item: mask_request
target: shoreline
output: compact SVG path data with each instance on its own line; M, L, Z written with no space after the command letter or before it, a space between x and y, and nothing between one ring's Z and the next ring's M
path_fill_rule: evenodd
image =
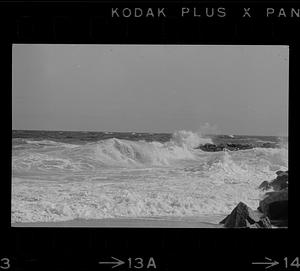
M206 215L199 217L172 217L150 218L140 217L142 218L116 218L94 219L78 219L65 221L49 222L17 222L11 223L11 227L34 227L59 228L63 227L70 228L68 227L75 228L223 228L223 225L219 224L220 221L228 215Z

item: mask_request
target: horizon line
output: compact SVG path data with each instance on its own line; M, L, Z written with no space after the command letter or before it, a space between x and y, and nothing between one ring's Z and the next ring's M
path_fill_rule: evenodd
M182 129L176 130L172 132L149 132L131 131L109 131L89 130L50 130L30 129L12 129L12 131L37 131L56 132L94 132L99 133L103 132L118 133L138 133L142 134L143 133L162 134L172 134L177 131L190 131L194 133L198 133L192 130L186 130ZM231 136L229 135L240 136L264 136L284 137L288 137L288 135L271 135L251 134L244 134L226 133L206 133L208 134L203 134L203 136L220 135L226 135Z

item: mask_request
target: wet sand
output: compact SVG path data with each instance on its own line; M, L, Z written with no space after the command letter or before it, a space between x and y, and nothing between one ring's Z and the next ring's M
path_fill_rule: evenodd
M55 227L63 227L96 228L223 228L223 225L217 224L227 215L209 215L205 216L198 217L178 218L171 217L157 218L118 218L96 219L91 219L87 220L83 219L79 219L67 221L53 222L33 222L15 223L11 223L12 227L46 227L50 228Z

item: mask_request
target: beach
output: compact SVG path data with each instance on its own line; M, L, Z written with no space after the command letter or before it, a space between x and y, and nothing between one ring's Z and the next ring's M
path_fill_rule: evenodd
M217 223L226 217L226 215L209 215L211 216L206 216L180 219L176 218L156 218L158 219L150 218L129 218L97 219L88 219L90 220L79 219L67 221L53 222L38 222L12 223L12 227L64 227L95 228L159 228L223 228L223 225Z

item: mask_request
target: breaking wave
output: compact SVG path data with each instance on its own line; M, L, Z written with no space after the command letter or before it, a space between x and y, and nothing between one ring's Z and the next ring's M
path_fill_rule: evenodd
M193 216L204 214L223 214L231 212L238 202L242 201L252 208L257 208L260 195L258 187L262 181L275 179L277 170L288 170L288 148L257 148L235 151L206 152L194 148L201 144L212 143L210 138L203 138L201 135L186 131L179 131L174 133L172 137L168 142L149 141L137 141L113 138L82 144L70 144L48 140L22 140L13 146L12 165L13 169L12 202L12 222L59 221L77 219L89 219L115 217L151 217L174 216L178 217Z
M186 159L195 159L195 155L193 149L201 144L212 143L211 139L207 138L203 138L199 135L192 132L184 131L179 131L174 133L170 141L163 143L155 141L151 142L143 141L136 141L113 138L91 143L80 145L69 144L46 140L36 141L28 140L25 142L33 147L17 154L13 159L13 165L16 169L22 167L27 169L31 166L37 169L47 169L54 167L64 170L76 170L89 169L104 166L119 166L123 167L130 166L141 166L145 165L152 166L160 166L169 165L179 160Z

